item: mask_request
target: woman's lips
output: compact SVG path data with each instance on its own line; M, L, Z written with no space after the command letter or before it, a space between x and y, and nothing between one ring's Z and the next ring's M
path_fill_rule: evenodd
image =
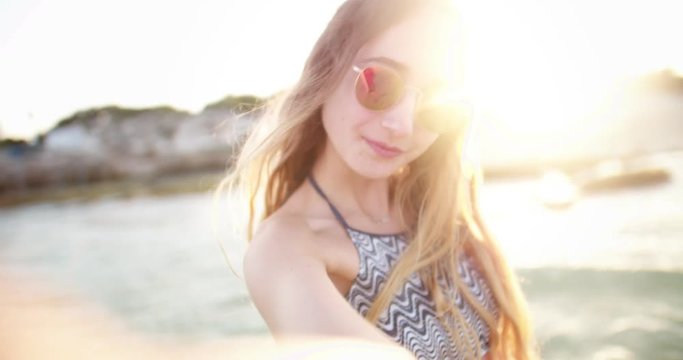
M381 157L388 158L394 158L404 152L401 149L396 147L390 146L381 142L375 141L365 138L364 139L366 142L375 152L375 153Z

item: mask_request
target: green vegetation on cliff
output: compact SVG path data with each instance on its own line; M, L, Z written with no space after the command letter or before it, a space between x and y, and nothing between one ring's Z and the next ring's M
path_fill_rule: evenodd
M238 113L250 112L264 105L268 99L250 95L241 95L237 96L233 95L229 95L220 100L205 106L204 110L216 110L214 109L229 110Z
M155 113L160 115L175 114L188 114L187 112L178 110L168 106L161 106L152 108L136 109L123 108L118 106L104 106L106 107L95 108L79 111L68 117L59 121L54 128L55 129L77 124L82 125L88 128L91 123L92 119L95 119L102 115L111 116L113 121L121 121L124 119L130 118L147 113Z
M8 147L15 146L20 147L29 146L29 143L26 141L21 139L5 138L4 139L0 139L0 149L3 149Z

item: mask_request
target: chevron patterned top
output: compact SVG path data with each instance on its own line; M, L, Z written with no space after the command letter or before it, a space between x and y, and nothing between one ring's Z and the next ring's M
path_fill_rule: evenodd
M457 360L464 359L465 355L462 349L456 348L454 340L438 318L435 303L430 292L416 272L410 276L384 312L380 316L377 326L395 341L408 349L420 360L440 359ZM348 225L340 213L312 177L308 176L309 181L316 191L328 204L335 217L344 228L355 246L359 255L360 262L359 271L345 299L364 317L367 313L371 305L388 279L391 271L407 247L407 243L404 234L372 234L355 229ZM457 268L459 276L477 301L494 316L498 316L498 309L488 284L475 267L473 259L463 254L458 260ZM447 291L463 319L478 335L483 355L488 352L490 344L490 329L473 308L450 282L445 280L440 283ZM448 318L442 320L457 330L458 336L465 340L464 330L456 319ZM475 341L471 340L470 345L475 348Z
M450 334L437 318L435 304L430 293L417 274L413 274L380 317L377 326L389 336L412 352L419 359L463 359L464 355L455 346ZM371 234L346 227L347 231L358 251L360 258L359 272L346 297L350 304L365 317L375 297L386 281L390 272L407 245L403 235L383 235ZM458 273L475 298L487 309L497 315L497 308L491 292L485 281L474 267L471 259L462 256L458 264ZM457 290L451 290L452 298L464 319L477 332L484 353L488 352L490 333L489 328L472 307L462 297ZM455 324L460 335L464 340L463 330L454 319L447 319L450 323ZM473 348L477 345L472 343Z

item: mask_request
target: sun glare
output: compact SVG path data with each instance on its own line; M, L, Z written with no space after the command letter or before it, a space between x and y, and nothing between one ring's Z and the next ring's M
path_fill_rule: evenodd
M197 110L229 93L249 93L266 96L289 86L294 82L315 39L342 0L315 2L300 0L285 2L266 0L238 3L222 1L197 4L183 1L169 5L159 14L157 2L141 4L130 0L95 6L83 0L65 0L50 2L23 2L12 0L0 7L0 57L0 92L13 100L0 109L0 131L25 137L48 128L59 118L80 109L111 103L139 107L167 104L190 110ZM504 124L508 130L530 134L560 133L575 130L585 125L587 116L615 81L667 68L683 75L683 47L677 46L676 35L683 32L679 16L683 3L673 0L628 1L606 0L545 1L531 0L453 0L462 14L467 41L466 82L478 105L488 117ZM315 15L292 22L302 10ZM267 4L269 12L258 11ZM120 27L120 19L125 19L126 26Z
M591 115L602 102L619 80L631 78L665 67L671 67L674 62L683 60L683 52L666 40L675 34L675 19L672 2L656 1L649 2L641 1L626 2L608 1L540 2L536 1L465 0L458 2L463 9L468 35L468 77L470 89L480 108L487 118L503 124L507 131L540 135L578 131L592 120Z

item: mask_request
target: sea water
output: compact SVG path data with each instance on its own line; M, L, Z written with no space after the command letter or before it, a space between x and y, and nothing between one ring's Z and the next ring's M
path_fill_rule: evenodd
M566 210L553 210L543 207L536 196L537 182L533 179L486 182L482 190L481 206L486 220L521 280L527 297L544 359L683 359L683 156L679 153L662 155L672 175L671 182L650 187L617 191L583 197ZM0 209L0 263L5 271L27 272L48 280L66 293L75 293L120 318L132 329L146 334L194 340L211 340L265 333L265 325L250 303L242 280L231 272L216 240L223 242L233 266L238 268L244 240L215 224L216 210L208 193L154 198L107 199L94 202L61 202Z

